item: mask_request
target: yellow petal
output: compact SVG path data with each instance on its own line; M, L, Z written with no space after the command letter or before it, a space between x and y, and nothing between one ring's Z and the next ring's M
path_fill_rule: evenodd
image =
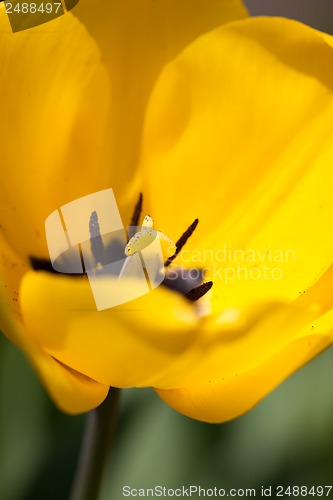
M49 213L63 204L85 194L115 185L119 187L120 171L124 171L124 165L130 168L126 173L127 187L130 192L129 182L134 162L127 162L122 148L113 151L115 131L121 130L121 116L127 114L121 107L114 73L111 79L101 60L100 49L83 28L69 15L51 23L46 30L44 25L27 33L19 33L13 38L2 4L0 11L0 46L4 57L3 100L2 118L4 122L1 147L2 161L7 166L8 176L2 180L3 194L0 207L2 219L2 255L6 269L6 301L13 303L12 311L19 317L16 327L8 326L8 309L2 311L2 322L6 331L13 340L18 336L17 342L33 360L42 377L48 379L49 389L62 408L75 406L77 399L70 394L71 386L58 394L60 385L73 376L76 384L76 374L55 361L32 343L22 342L27 332L18 334L21 318L21 312L18 306L18 286L27 266L26 255L36 254L47 256L44 234L44 222ZM204 6L204 15L194 16L189 38L199 35L217 21L218 8L212 12ZM217 23L244 16L245 12L238 1L231 0L225 4ZM173 50L178 50L189 41L182 26L177 32L177 43L171 42L167 50L169 58L174 56ZM18 269L14 276L8 269L8 256L11 252L15 254L11 265ZM79 387L77 391L79 400L77 411L93 406L98 403L81 403ZM135 151L136 137L131 141L127 133L126 151ZM137 79L131 79L129 94L137 90ZM99 392L98 399L105 394L105 387L94 383ZM158 65L154 58L151 73L156 73ZM110 106L110 86L115 97ZM129 77L127 72L119 78L123 82ZM187 13L181 9L182 18L188 19ZM127 149L127 142L133 142L133 147ZM161 22L163 15L159 11L157 16ZM154 23L154 14L150 20L150 28ZM144 97L148 87L152 85L152 81L143 91ZM129 123L136 122L131 115ZM164 52L163 47L159 46L159 51ZM139 106L142 113L144 103ZM109 40L103 39L110 47ZM11 86L4 84L10 80ZM52 369L56 375L51 376Z
M192 349L198 351L196 360L194 353L192 357L195 361L187 370L177 374L177 378L169 379L169 387L163 385L163 388L182 387L192 386L206 380L210 380L221 377L229 377L237 373L249 372L275 356L299 338L308 335L308 324L319 320L318 309L312 308L305 310L290 305L278 304L271 304L255 308L250 306L246 309L239 310L235 309L226 309L218 315L209 316L201 326L201 335ZM158 385L154 387L162 387Z
M35 343L27 330L23 326L21 321L9 313L5 306L7 298L3 292L3 284L0 285L0 299L2 305L0 311L0 327L3 331L25 354L34 367L56 405L62 410L68 413L75 414L85 412L97 406L104 400L108 393L109 387L99 383L61 364L46 353ZM17 302L17 296L13 297Z
M253 367L246 371L239 371L226 376L223 375L223 369L221 365L221 376L210 380L206 379L199 384L173 390L156 390L160 397L168 404L179 412L192 418L208 422L217 423L233 419L249 410L286 378L324 349L332 342L332 329L333 319L331 315L330 322L330 337L321 334L304 336L290 343L273 356L263 360L262 364Z
M212 379L221 376L230 377L236 372L249 371L261 365L301 337L308 335L306 325L319 320L320 309L311 307L304 309L280 305L260 306L254 312L250 307L245 311L237 311L236 317L231 315L232 311L223 311L221 315L198 319L194 308L179 295L168 291L161 287L138 299L104 311L97 312L88 281L81 278L72 279L41 273L32 272L25 274L20 291L20 301L24 322L32 338L48 353L68 366L104 384L120 387L139 386L151 386L168 389L197 384L208 378ZM134 280L124 283L110 280L119 295L137 286Z
M89 282L83 278L71 278L39 272L28 272L23 278L20 290L20 301L24 322L31 337L48 353L72 368L102 383L118 387L153 385L168 386L169 376L179 369L179 364L187 361L186 352L196 339L196 322L195 311L180 295L171 293L161 287L140 298L116 307L97 312ZM110 280L111 285L118 295L136 286L134 281L124 283Z
M233 20L244 18L248 15L241 0L163 0L112 0L81 0L73 12L85 25L98 43L112 78L113 96L110 109L110 134L109 138L111 159L119 166L117 186L121 186L129 181L127 173L138 161L145 108L153 86L158 75L164 66L197 37L216 27ZM129 197L119 189L119 197Z
M0 162L6 173L1 179L1 196L0 205L1 231L19 255L47 255L44 225L46 217L61 205L76 198L99 190L101 186L112 184L111 179L116 169L104 162L104 143L107 139L106 123L109 94L109 80L97 46L85 29L70 13L45 25L12 35L2 2L0 9L0 49L1 53L0 90L2 97L0 123L1 128L0 151Z
M111 2L107 0L97 0L93 3L89 0L81 0L73 12L82 21L99 45L114 77L124 81L131 75L140 76L142 85L137 89L140 95L149 79L155 74L155 77L165 64L174 58L185 47L199 36L219 26L238 19L243 19L247 17L247 12L242 1L238 0L212 0L208 3L204 0L184 0L180 3L176 0L157 0L153 2L146 0L115 0ZM130 87L129 81L126 87Z
M246 16L245 10L238 0L216 1L209 8L201 1L194 5L162 2L99 2L81 1L75 11L92 33L94 39L90 37L84 27L69 13L47 24L13 35L3 3L0 7L0 45L2 60L0 90L3 97L0 122L2 133L0 161L6 168L7 176L2 179L1 216L6 236L21 254L37 254L47 256L44 234L44 221L49 214L63 204L90 193L111 187L115 190L119 204L124 207L124 221L128 217L140 189L139 183L132 178L136 166L144 111L151 87L164 64L196 36L226 21ZM22 230L26 238L17 238Z
M255 18L229 24L198 39L164 70L158 82L149 106L141 166L145 173L145 191L149 192L149 212L153 214L156 222L174 241L197 216L201 222L186 246L186 265L191 265L191 256L199 257L195 264L209 268L214 284L213 301L215 310L264 301L292 301L315 283L331 264L333 252L331 229L333 214L333 171L332 167L333 147L333 86L332 81L333 51L318 32L298 23L282 19ZM222 257L222 249L231 249L231 256ZM247 252L255 252L255 260L247 259ZM278 252L277 261L269 259L272 252ZM228 268L234 275L229 279L225 279ZM269 266L268 275L264 276L264 265Z
M163 400L178 411L190 417L209 422L220 422L232 419L248 411L287 377L318 354L333 342L333 316L331 286L333 274L333 265L306 294L302 294L293 306L271 306L265 311L258 310L258 315L251 320L250 313L246 316L246 311L224 310L218 318L211 318L211 338L215 334L215 340L208 346L202 345L202 355L206 365L197 366L197 373L191 374L192 381L199 377L201 370L201 381L197 384L188 380L188 385L174 390L156 389ZM240 318L235 318L238 312Z

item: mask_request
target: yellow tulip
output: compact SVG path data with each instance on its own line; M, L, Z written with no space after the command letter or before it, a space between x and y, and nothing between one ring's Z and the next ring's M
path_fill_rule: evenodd
M81 0L73 11L49 23L13 35L2 4L0 8L1 106L1 299L0 326L3 332L26 353L57 406L68 413L86 412L103 402L110 386L122 388L151 386L172 407L190 417L210 422L227 421L247 411L288 376L333 342L333 233L333 38L287 19L248 18L241 2L234 0L95 0ZM215 285L207 295L193 304L180 293L163 286L128 304L97 312L87 280L32 270L29 258L49 259L43 224L50 213L70 201L112 186L126 225L141 191L144 196L144 213L153 216L157 228L175 241L196 217L201 222L169 270L179 273L185 268L204 268Z

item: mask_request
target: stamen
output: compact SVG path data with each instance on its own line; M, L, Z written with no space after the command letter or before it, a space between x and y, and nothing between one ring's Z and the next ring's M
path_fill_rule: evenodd
M212 287L214 282L210 281L199 286L194 288L187 293L185 295L186 298L192 302L194 302L198 300L204 296Z
M90 237L91 251L93 255L95 262L103 265L104 255L104 250L105 252L103 241L101 237L100 227L99 225L98 216L96 211L93 211L90 217L89 226Z
M142 192L141 194L140 192L138 201L134 209L134 211L130 222L130 226L134 226L134 227L139 225L139 221L142 210L143 198ZM135 229L130 229L128 234L129 238L130 239L135 233Z
M165 263L165 267L168 267L171 263L176 257L182 249L187 242L190 237L193 233L197 226L199 221L200 220L196 219L194 221L189 227L183 234L176 243L176 250L174 254L170 257L169 257Z

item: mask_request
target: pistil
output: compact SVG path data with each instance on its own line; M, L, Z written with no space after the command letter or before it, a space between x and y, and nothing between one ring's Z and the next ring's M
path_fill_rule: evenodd
M177 267L172 269L172 272L176 275L176 279L171 277L171 273L167 274L162 284L166 287L182 294L191 302L195 302L201 298L214 286L212 281L202 283L204 273L203 270L195 268L188 270ZM176 249L174 254L165 261L164 265L166 270L181 251L197 227L199 221L196 217L194 221L181 236L175 244ZM143 196L141 192L138 201L135 207L131 221L131 226L137 226L141 214L143 202ZM197 271L195 280L194 278L193 280L191 271ZM129 235L130 239L133 238L133 235Z

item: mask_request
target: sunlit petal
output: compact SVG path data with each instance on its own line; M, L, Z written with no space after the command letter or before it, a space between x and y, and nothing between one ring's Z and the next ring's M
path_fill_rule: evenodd
M150 204L149 209L171 238L176 239L196 216L201 222L185 249L183 263L189 266L195 257L197 265L209 268L214 284L213 300L215 308L240 306L265 300L279 301L292 300L315 283L330 265L333 253L331 230L333 215L333 171L331 167L333 154L333 87L331 75L333 50L319 34L303 25L288 20L259 18L230 24L198 39L166 68L160 78L149 106L142 162Z
M195 310L180 296L159 288L140 298L116 307L98 312L93 297L88 281L83 278L72 278L53 276L47 273L30 273L25 274L20 291L20 299L24 322L35 342L51 355L67 365L102 383L119 387L153 385L167 379L165 373L172 372L173 367L192 344L197 336ZM111 289L110 293L120 294L124 291L124 298L130 287L138 286L134 280L125 283L110 279Z

